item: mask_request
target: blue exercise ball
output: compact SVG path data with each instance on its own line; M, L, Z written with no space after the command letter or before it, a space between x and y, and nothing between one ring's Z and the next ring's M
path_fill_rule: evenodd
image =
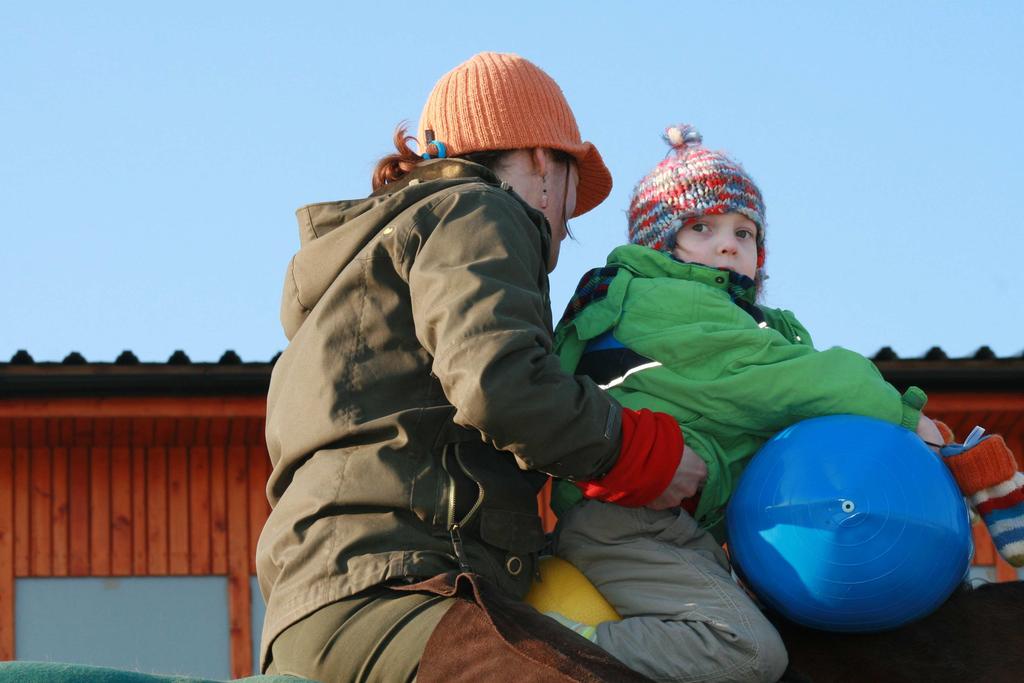
M836 415L804 420L777 434L758 451L741 477L727 509L728 548L738 575L762 601L794 622L818 629L843 632L870 632L894 628L929 614L946 600L966 575L974 551L968 510L959 489L944 464L913 432L877 419L850 415Z

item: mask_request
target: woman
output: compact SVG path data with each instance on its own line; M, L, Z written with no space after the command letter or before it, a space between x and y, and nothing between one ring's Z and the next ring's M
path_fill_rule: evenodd
M429 635L458 600L403 586L454 571L471 572L509 598L520 599L529 587L536 555L545 542L536 507L536 493L549 474L578 481L587 496L626 505L668 508L696 491L705 473L700 458L684 447L678 424L665 414L624 410L590 381L563 373L554 355L547 274L555 266L568 219L590 210L608 195L612 180L595 146L581 140L573 114L555 82L531 62L514 55L483 52L441 77L423 109L418 139L422 157L409 150L403 128L396 135L396 153L382 160L373 174L374 193L366 199L310 205L298 211L302 245L287 273L281 316L290 344L275 365L268 398L267 441L274 467L267 490L273 508L257 549L257 569L267 608L262 647L262 668L325 680L412 680Z

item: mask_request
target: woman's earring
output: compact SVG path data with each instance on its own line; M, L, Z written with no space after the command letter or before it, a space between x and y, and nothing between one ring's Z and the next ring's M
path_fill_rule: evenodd
M542 180L543 182L542 191L542 195L540 201L540 209L543 210L548 207L548 196L546 184L546 176L544 176Z

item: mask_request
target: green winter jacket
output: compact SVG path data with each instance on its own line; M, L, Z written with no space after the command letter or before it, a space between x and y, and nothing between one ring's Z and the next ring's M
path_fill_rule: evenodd
M368 198L311 205L298 210L301 245L286 274L280 319L290 343L273 368L267 406L266 438L273 469L266 489L272 509L258 542L255 565L267 607L262 646L263 667L272 641L286 627L326 604L386 582L433 575L459 568L451 526L459 521L464 561L513 597L523 597L531 582L534 556L545 543L535 495L550 474L585 479L600 477L614 465L620 449L621 407L592 382L563 372L554 353L547 270L551 232L547 221L485 167L455 158L424 162L399 182L388 184Z
M618 269L603 298L596 299L556 328L555 347L565 370L574 372L589 341L611 330L618 343L660 365L633 372L608 392L625 407L666 412L677 418L686 441L707 463L708 477L695 515L699 522L721 539L725 506L746 463L765 441L780 430L802 419L831 414L855 414L879 418L914 430L927 397L915 386L902 395L883 379L871 360L838 346L822 352L814 349L809 334L790 311L758 307L768 324L761 328L752 316L733 301L733 295L754 304L754 287L737 291L726 271L676 260L667 254L637 245L625 245L612 250L606 264ZM573 497L572 488L562 484L558 498Z

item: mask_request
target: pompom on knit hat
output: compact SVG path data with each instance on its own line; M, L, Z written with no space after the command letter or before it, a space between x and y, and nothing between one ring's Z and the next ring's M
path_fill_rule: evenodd
M721 152L708 150L703 146L701 134L692 125L680 124L666 129L663 139L671 148L665 159L637 183L633 191L628 212L628 234L630 242L670 253L674 247L676 232L688 219L706 215L719 215L737 211L751 220L757 225L757 268L763 268L765 256L765 208L761 193L751 178L740 165Z
M576 159L579 178L576 207L572 217L579 216L600 204L610 193L612 185L611 175L594 144L581 140L577 122L561 89L549 75L528 60L511 53L482 52L476 55L441 77L432 90L423 109L418 128L418 146L422 151L430 143L426 131L433 131L433 140L444 142L447 156L454 157L480 151L544 148L562 150Z

